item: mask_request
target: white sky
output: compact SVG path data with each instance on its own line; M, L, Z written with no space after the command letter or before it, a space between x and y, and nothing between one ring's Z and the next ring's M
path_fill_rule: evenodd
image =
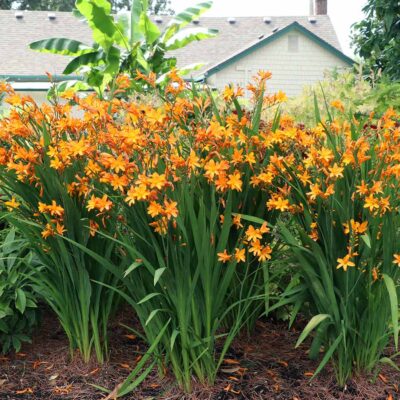
M309 15L309 0L214 0L213 7L208 11L206 15L211 16L250 16ZM368 0L328 0L328 13L332 20L344 52L349 56L353 56L353 52L350 48L350 28L352 24L363 19L364 16L361 10ZM178 12L191 5L201 2L201 0L171 0L171 4L173 9Z

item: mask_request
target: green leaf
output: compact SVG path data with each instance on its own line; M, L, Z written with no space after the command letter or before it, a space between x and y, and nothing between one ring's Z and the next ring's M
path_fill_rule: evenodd
M313 329L314 329L322 322L328 318L330 319L332 317L328 314L318 314L311 318L311 319L306 326L300 336L297 342L295 348L299 347L302 342L306 339Z
M33 50L45 53L49 53L70 56L78 56L95 51L93 48L79 41L65 38L50 38L48 39L41 40L30 43L29 47Z
M156 285L159 280L166 269L166 267L162 267L162 268L157 269L154 274L154 286Z
M98 66L101 62L105 63L105 53L100 50L92 52L83 54L73 59L68 63L63 72L64 76L70 74L78 70L83 67L94 66Z
M167 51L179 49L187 45L192 42L214 37L218 34L218 30L214 29L210 29L197 27L199 28L192 28L183 30L178 32L171 37L166 43L166 47Z
M143 10L143 4L141 0L133 0L132 3L131 11L130 26L130 43L132 47L135 42L141 41L144 37L144 33L141 30L139 24L141 16L144 11L145 14L147 10Z
M395 284L392 278L386 274L383 274L383 278L389 295L390 301L392 321L394 338L395 346L396 350L398 349L399 329L399 305L397 293Z
M321 117L319 108L318 104L318 100L315 91L314 93L314 110L316 122L317 126L321 121Z
M95 42L105 49L110 48L118 38L122 38L120 32L116 29L116 25L111 14L111 4L106 0L76 0L76 7L81 14L85 17L92 32L93 38Z
M158 296L162 294L160 293L150 293L137 303L139 304L137 305L142 304L153 298Z
M124 274L124 278L125 278L138 267L142 265L143 265L143 263L139 261L137 261L133 263L125 270Z
M400 367L391 359L387 357L384 357L380 359L379 362L382 363L390 365L390 366L400 372Z
M147 45L148 46L152 45L160 36L160 31L158 27L151 21L147 14L143 13L141 16L139 23L140 32L142 32L145 37Z
M173 333L172 331L171 340L171 350L172 352L175 344L176 339L180 332L178 330L174 329Z
M367 247L371 249L371 242L370 238L368 234L365 234L361 236L361 237L365 243Z
M170 323L170 318L152 342L150 347L141 359L137 364L134 369L129 375L118 390L118 395L123 396L131 391L140 384L151 371L155 363L155 360L151 363L147 369L137 378L135 378L156 350L160 343L168 326Z
M145 326L147 326L156 315L160 310L161 312L161 309L155 309L157 310L152 310L150 314L145 323Z
M188 8L174 16L169 23L161 38L161 42L165 44L169 39L185 26L190 23L197 18L206 11L212 7L212 1L206 1L208 2L203 2Z
M18 288L16 291L16 297L15 304L17 309L23 314L26 308L26 297L25 293L22 289Z
M325 354L321 362L316 370L313 375L312 378L313 379L318 375L327 363L331 358L334 352L342 340L343 338L343 334L340 334L335 340L334 342L329 349Z

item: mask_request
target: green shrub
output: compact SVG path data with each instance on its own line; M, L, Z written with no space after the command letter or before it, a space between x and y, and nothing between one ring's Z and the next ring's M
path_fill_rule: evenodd
M290 98L284 104L280 105L280 111L284 114L294 117L297 123L304 124L308 127L313 127L317 123L314 110L314 94L320 109L320 113L323 120L327 119L326 105L330 106L331 102L338 100L342 102L349 115L368 116L373 112L379 117L389 108L393 108L397 111L400 111L400 83L392 82L388 81L383 78L377 81L364 79L362 75L349 71L343 73L335 72L327 73L324 78L320 83L313 85L305 86L301 94ZM268 119L271 119L275 110L270 110L263 116Z

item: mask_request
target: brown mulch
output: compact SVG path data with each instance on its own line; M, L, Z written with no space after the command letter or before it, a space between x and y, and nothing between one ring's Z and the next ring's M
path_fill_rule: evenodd
M335 382L334 375L329 367L311 382L309 377L319 364L308 359L305 347L295 350L294 346L300 331L289 331L284 323L269 320L258 322L255 333L251 337L243 336L238 338L227 356L216 383L212 388L193 382L193 392L189 395L182 393L176 385L172 376L160 379L155 370L146 380L136 392L124 398L130 399L191 400L269 399L308 400L318 399L325 400L341 399L346 400L400 400L400 373L387 366L383 366L374 376L353 378L344 389L340 389ZM32 344L25 345L20 353L0 358L0 400L32 400L36 399L57 400L75 399L84 400L99 400L107 397L95 385L112 389L123 380L134 366L140 354L146 351L145 345L130 332L120 324L132 325L133 317L127 312L121 314L113 323L110 330L110 360L103 365L98 365L95 360L86 365L76 356L71 360L67 341L54 315L47 312L40 329L35 335Z

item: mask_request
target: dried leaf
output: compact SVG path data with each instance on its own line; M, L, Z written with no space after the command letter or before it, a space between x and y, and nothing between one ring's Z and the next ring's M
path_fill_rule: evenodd
M55 374L51 376L50 375L49 381L52 381L58 378L59 376L59 374Z
M121 383L117 385L109 395L105 398L102 400L117 400L118 392L120 388L122 385L122 383Z
M125 363L120 363L122 364L119 364L121 368L128 369L130 370L131 368L129 364Z
M53 391L54 394L63 395L69 394L72 390L73 385L71 384L61 387L59 387L57 386Z
M31 388L24 388L26 389L18 390L15 392L17 395L28 394L33 394L33 389Z
M387 384L388 382L387 378L382 374L380 374L378 375L380 379L383 383Z
M231 359L224 359L224 363L227 364L231 364L229 365L236 364L240 364L239 361Z
M134 340L138 337L136 335L130 334L126 334L125 337L130 340Z
M32 367L34 368L32 369L37 369L40 365L47 364L48 364L48 362L37 360L38 361L34 361Z
M278 365L279 364L287 368L289 365L286 361L278 361Z
M221 371L225 373L229 373L230 374L236 372L240 370L240 368L238 365L237 367L227 368L221 368Z
M97 373L97 372L101 369L97 368L95 369L91 371L90 371L88 375L93 375Z
M228 384L224 389L224 391L229 392L230 392L232 386L230 385L232 384Z

